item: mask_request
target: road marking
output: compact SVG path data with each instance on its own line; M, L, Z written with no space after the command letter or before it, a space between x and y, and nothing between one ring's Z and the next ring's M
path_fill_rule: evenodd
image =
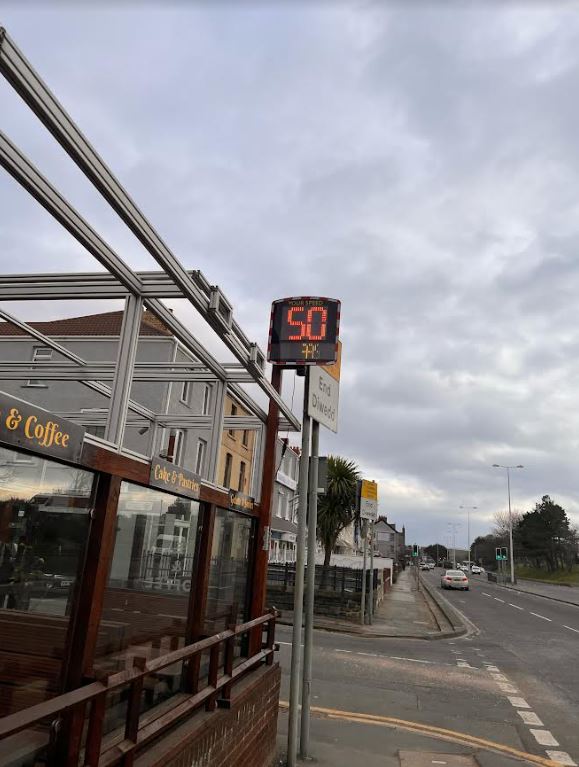
M515 607L514 608L519 610L524 611L524 608L521 607L517 605L510 603L509 604L508 602L509 606Z
M345 649L336 649L335 652L340 653L347 653L352 654L353 652L353 651ZM283 643L286 644L291 644L289 643Z
M552 622L552 619L550 619L546 617L536 613L530 611L530 614L547 621Z
M491 597L491 595L485 592L482 592L482 594L488 597Z
M515 694L519 691L518 690L517 688L510 684L499 683L499 687L501 691L502 692L510 694Z
M577 767L576 763L573 760L567 752L547 750L546 752L549 758L553 761L559 764L564 765L568 767Z
M394 656L386 656L392 659L419 663L428 664L436 664L436 662L427 660L407 658L406 657ZM448 665L446 664L439 664L442 665Z
M525 724L543 727L543 723L540 719L534 712L526 711L519 711L517 712L522 719Z
M512 706L516 708L523 708L530 709L529 705L524 698L520 697L515 697L507 696L508 699Z
M457 660L457 663L458 667L469 668L473 668L468 662L460 660Z
M568 629L576 633L579 633L579 630L568 626L567 625L563 625L563 627Z
M495 672L499 672L499 668L494 665L492 665L485 663L485 665L488 671Z
M558 742L553 736L551 732L547 730L542 730L534 729L530 728L529 732L530 731L540 745L547 746L559 746Z
M332 719L380 726L395 729L402 729L429 737L480 748L525 761L543 767L553 767L552 761L541 756L521 751L510 746L470 735L459 731L450 730L417 722L390 717L312 706L310 710L312 714ZM279 707L284 710L289 710L289 701L279 700Z
M502 603L503 603L506 601L499 598L495 597L493 599L496 601L498 601Z
M508 679L504 674L500 673L491 673L491 675L496 681L507 682L508 682Z

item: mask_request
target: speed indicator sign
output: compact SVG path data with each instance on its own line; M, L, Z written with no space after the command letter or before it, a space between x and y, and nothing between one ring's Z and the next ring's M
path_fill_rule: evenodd
M340 300L321 297L294 297L274 301L272 305L268 349L268 361L280 365L322 365L334 363L337 358L340 312Z

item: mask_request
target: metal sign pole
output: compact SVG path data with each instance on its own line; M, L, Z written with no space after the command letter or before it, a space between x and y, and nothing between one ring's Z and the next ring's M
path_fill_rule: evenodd
M290 677L289 713L288 734L288 752L287 763L288 767L296 767L298 736L298 717L299 711L301 634L303 614L304 570L306 534L306 524L308 481L310 437L310 418L307 413L309 390L309 378L306 374L304 381L303 419L302 424L302 446L300 460L299 491L298 525L296 549L296 561L294 591L294 607Z
M310 720L310 709L312 674L313 629L314 619L315 567L317 519L318 482L319 423L314 419L312 423L311 457L309 481L308 536L305 605L304 652L300 741L300 758L309 758Z
M364 519L362 523L363 551L363 562L361 602L361 624L365 625L366 597L366 580L367 558L367 529L368 525L367 520Z
M369 624L372 625L373 621L373 593L374 571L374 521L372 521L370 525L370 570L369 593L369 599L368 612Z

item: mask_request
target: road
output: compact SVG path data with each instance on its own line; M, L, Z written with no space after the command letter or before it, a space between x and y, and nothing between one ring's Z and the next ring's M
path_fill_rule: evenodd
M320 631L315 632L313 705L351 712L398 718L464 733L567 764L579 763L579 608L504 589L475 578L469 592L443 591L444 596L476 626L476 630L466 637L438 641L359 637ZM287 700L291 646L291 628L279 627L277 637L281 644L282 698ZM438 585L441 570L424 575ZM379 737L391 739L393 734L383 731ZM499 764L498 758L488 764Z

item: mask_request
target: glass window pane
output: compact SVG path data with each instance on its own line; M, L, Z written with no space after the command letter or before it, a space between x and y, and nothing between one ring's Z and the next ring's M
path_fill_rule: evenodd
M43 701L58 694L74 586L84 553L88 534L93 476L90 472L62 465L37 456L26 455L0 447L0 669L0 717Z
M153 658L183 647L185 643L185 634L199 514L199 504L191 500L124 482L121 487L114 552L104 602L95 667L100 671L112 673L132 667L134 657ZM147 710L181 691L181 663L148 677L143 695L142 710ZM107 715L107 732L123 723L126 709L126 693L111 699Z
M253 519L225 509L217 508L216 514L211 556L208 597L205 626L205 634L211 635L225 629L231 621L243 622L247 619L249 590L248 577L250 563L249 559L253 525Z

